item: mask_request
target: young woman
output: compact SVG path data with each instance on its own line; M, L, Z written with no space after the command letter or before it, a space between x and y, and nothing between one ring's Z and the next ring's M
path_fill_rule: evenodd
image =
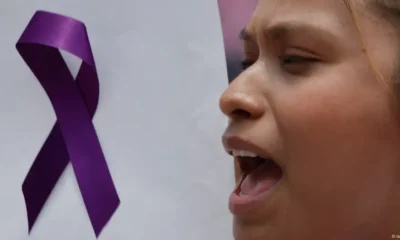
M234 235L237 240L295 240L331 239L340 240L391 239L400 236L400 91L397 84L400 79L400 0L260 0L249 23L241 34L245 51L244 71L231 83L220 98L221 111L229 117L229 125L223 137L223 142L227 152L234 156L237 186L230 198L230 209L234 216Z

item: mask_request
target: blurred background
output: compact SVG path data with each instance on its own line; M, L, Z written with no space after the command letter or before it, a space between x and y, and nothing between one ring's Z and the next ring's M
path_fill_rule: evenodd
M252 13L256 6L258 0L218 0L219 7L222 26L223 35L225 50L229 83L241 72L241 62L243 59L243 54L241 42L239 38L240 31L245 27L250 18Z

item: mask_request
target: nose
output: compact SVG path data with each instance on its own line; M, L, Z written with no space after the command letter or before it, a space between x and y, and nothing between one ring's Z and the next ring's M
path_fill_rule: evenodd
M251 119L259 118L264 115L267 107L266 100L261 91L256 81L251 81L250 76L244 76L247 74L241 74L233 81L231 83L221 96L219 103L221 111L227 116L231 119L236 119L240 118Z

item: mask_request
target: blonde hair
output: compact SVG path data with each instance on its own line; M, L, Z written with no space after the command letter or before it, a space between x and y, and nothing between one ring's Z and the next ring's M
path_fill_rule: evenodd
M362 44L362 47L366 54L371 68L378 79L387 89L390 95L396 101L394 102L396 111L398 112L400 118L400 52L398 52L398 58L394 60L398 61L396 68L393 74L395 79L384 79L383 74L379 70L375 61L375 60L368 51L367 46L364 40L357 15L355 11L354 3L350 0L342 0L348 11L352 19L359 36L360 44ZM400 44L400 0L365 0L365 4L366 9L377 15L395 28L399 39L399 46Z
M362 48L365 52L367 56L370 66L375 74L379 81L390 89L390 84L389 86L390 81L385 81L382 74L379 70L376 64L374 59L368 51L366 43L365 43L358 19L351 2L348 0L342 0L346 7L353 21L355 27L358 33L359 39L362 46ZM378 3L377 1L373 3ZM377 0L380 1L382 0Z

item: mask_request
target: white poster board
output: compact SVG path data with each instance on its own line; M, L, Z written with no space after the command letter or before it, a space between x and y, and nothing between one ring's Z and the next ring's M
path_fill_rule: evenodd
M222 36L217 1L171 0L112 0L0 0L0 9L0 152L0 240L85 240L96 239L80 194L72 169L70 164L56 186L29 236L25 205L21 188L23 180L57 118L44 91L15 49L15 44L30 19L36 10L44 10L69 16L81 20L86 24L100 79L100 102L93 121L121 201L120 206L100 236L100 240L219 240L232 239L231 220L227 205L228 196L233 187L232 161L224 152L219 139L227 121L218 110L218 98L227 85L227 78ZM80 63L73 57L64 55L70 68L75 74Z

